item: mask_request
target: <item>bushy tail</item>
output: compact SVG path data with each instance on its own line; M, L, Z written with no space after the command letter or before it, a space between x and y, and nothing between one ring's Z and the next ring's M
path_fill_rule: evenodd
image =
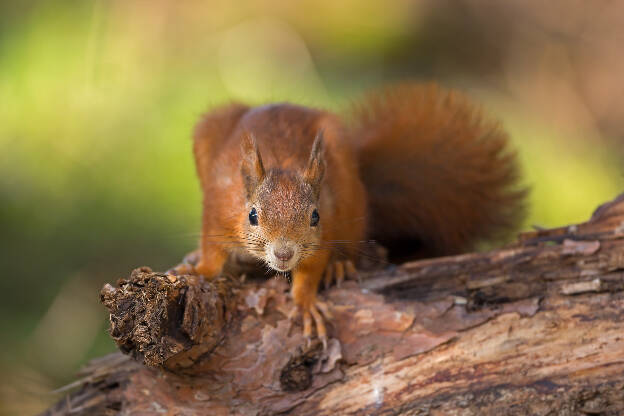
M518 186L518 169L516 157L507 147L508 137L498 123L484 118L480 109L461 93L442 89L434 84L400 84L367 95L353 106L349 115L349 136L359 155L361 176L368 192L370 217L369 237L390 249L391 258L398 259L410 255L433 256L454 254L472 249L479 241L501 239L521 223L524 214L523 203L526 191Z

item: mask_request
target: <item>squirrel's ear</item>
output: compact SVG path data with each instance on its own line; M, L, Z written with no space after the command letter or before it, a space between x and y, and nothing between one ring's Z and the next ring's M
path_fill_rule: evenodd
M245 131L243 138L241 147L242 151L242 156L241 171L248 198L252 195L257 187L265 177L265 172L260 154L255 139L251 133Z
M325 163L323 147L323 132L321 129L317 135L313 144L311 153L306 171L304 173L304 178L313 188L317 196L320 191L320 187L325 171Z

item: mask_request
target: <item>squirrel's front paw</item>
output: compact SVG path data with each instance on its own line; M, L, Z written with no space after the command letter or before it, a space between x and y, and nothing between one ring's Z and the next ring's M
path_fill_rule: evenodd
M199 262L200 256L200 250L196 250L191 252L186 255L181 263L166 271L167 274L175 275L178 276L196 273L195 269L195 265Z
M315 300L306 307L295 305L291 311L288 318L292 321L301 314L303 322L303 335L309 347L312 339L312 328L313 322L316 327L316 332L319 339L323 345L324 350L327 348L327 332L325 324L325 318L331 320L333 317L326 303L318 300Z
M345 278L345 277L352 280L359 280L358 272L351 260L338 260L340 261L329 262L325 271L324 278L323 280L325 289L329 288L332 282L335 281L337 287L340 287Z

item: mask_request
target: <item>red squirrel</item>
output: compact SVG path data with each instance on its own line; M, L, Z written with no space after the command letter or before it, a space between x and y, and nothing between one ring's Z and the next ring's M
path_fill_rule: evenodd
M420 252L430 256L455 254L471 248L476 242L497 237L517 226L522 218L524 191L518 187L518 172L515 154L507 149L508 138L498 123L485 119L478 107L460 93L443 89L434 84L405 83L372 92L354 104L347 116L342 117L326 111L289 104L273 104L253 108L235 103L214 110L201 118L194 135L194 153L203 196L203 209L200 258L195 268L197 273L210 277L219 275L231 253L258 259L277 272L291 272L293 300L303 319L303 334L309 341L315 325L317 335L325 344L327 333L324 319L330 316L326 306L316 298L319 282L356 275L355 263L358 241L373 240L398 253Z

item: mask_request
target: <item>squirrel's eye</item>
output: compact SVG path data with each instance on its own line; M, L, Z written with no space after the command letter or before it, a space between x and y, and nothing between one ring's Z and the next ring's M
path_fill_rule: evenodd
M311 217L311 221L310 225L313 227L318 225L320 218L320 217L317 210L315 209L312 213Z
M249 221L252 226L257 226L258 224L258 217L257 212L255 208L252 208L249 214Z

